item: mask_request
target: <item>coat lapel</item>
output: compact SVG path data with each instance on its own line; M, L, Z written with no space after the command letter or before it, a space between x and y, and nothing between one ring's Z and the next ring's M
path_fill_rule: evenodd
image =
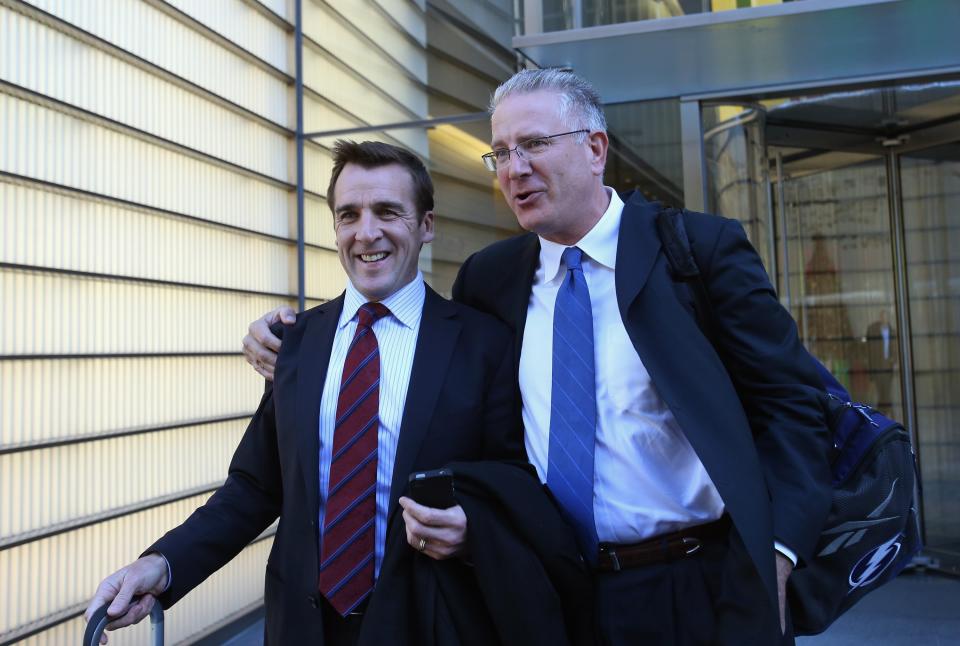
M621 219L616 259L616 291L619 309L624 323L628 321L627 313L631 305L646 284L656 260L661 246L656 226L656 217L660 209L659 203L647 201L636 191L627 197Z
M462 326L456 317L456 307L441 297L428 286L426 290L424 306L399 436L390 490L389 519L397 507L397 500L406 487L407 479L419 452L425 435L430 425L439 395L445 381L445 377Z
M308 322L297 357L297 381L296 418L300 462L307 494L308 509L316 516L319 506L319 419L321 399L336 328L343 305L343 295L320 307Z
M505 278L502 290L504 296L506 321L513 326L515 334L514 350L515 354L515 366L519 365L526 319L533 282L539 261L540 246L538 237L533 234L527 234L516 265L510 264L509 267L515 267L519 270L519 274L508 274Z

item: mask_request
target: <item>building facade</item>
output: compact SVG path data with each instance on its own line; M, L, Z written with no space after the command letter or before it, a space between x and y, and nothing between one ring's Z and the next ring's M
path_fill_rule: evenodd
M62 644L80 640L83 610L101 578L131 560L168 528L180 522L223 481L230 456L259 400L263 385L242 360L239 342L249 321L279 304L312 306L339 294L344 284L325 195L330 169L330 130L406 145L426 160L437 184L438 241L423 254L421 269L437 290L448 293L457 267L467 253L517 230L479 158L488 135L482 114L469 121L384 130L376 126L484 111L491 87L514 71L512 1L457 2L413 0L0 0L0 643ZM270 530L167 614L167 643L193 642L262 605L264 567L274 530ZM111 644L144 644L146 623L111 636ZM298 179L298 147L302 140L302 176Z
M595 83L606 103L611 143L606 182L619 190L639 189L652 198L741 219L810 349L860 398L905 421L918 451L927 564L945 569L960 568L960 65L953 27L960 22L960 6L948 0L188 0L0 0L0 600L0 643L60 644L80 636L82 611L97 582L191 512L222 480L230 457L263 388L239 354L239 340L248 322L278 304L309 307L337 295L343 286L325 194L334 138L379 139L408 146L425 160L437 185L438 237L420 259L426 278L440 292L448 294L459 263L472 251L519 230L479 157L490 142L484 110L492 88L521 65L569 67ZM194 642L260 607L264 565L273 532L269 531L168 613L168 642ZM143 643L145 626L111 636L111 644Z

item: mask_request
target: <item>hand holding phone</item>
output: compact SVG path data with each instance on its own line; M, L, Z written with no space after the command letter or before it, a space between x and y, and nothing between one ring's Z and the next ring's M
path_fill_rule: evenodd
M449 469L443 468L434 470L414 472L408 478L410 497L419 504L436 509L447 509L457 505L454 493L453 475Z

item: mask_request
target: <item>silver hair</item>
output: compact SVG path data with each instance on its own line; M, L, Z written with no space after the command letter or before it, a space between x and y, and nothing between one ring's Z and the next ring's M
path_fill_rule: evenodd
M593 131L606 131L607 127L599 95L592 85L584 79L571 72L553 68L545 69L523 70L515 74L496 89L492 97L488 108L491 115L499 104L508 96L543 91L552 91L560 94L559 116L570 128L587 128Z

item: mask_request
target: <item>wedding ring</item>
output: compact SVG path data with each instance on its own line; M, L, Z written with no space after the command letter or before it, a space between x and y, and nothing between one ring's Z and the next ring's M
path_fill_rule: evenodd
M419 552L423 552L427 544L427 539L423 537L420 537L417 549Z

